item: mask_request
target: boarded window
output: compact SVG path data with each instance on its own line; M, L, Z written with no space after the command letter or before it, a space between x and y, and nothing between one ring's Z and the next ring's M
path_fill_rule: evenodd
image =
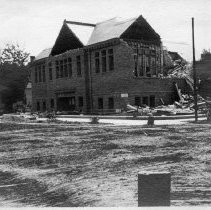
M51 61L48 65L49 69L49 80L52 80L53 79L52 70L52 65Z
M79 56L76 57L77 63L77 75L80 76L82 75L81 68L81 57Z
M98 98L98 109L103 109L103 98Z
M68 73L69 77L72 77L72 59L70 58L68 58Z
M95 72L98 73L100 72L100 63L99 52L96 52L95 55Z
M113 49L109 49L108 52L109 65L109 69L110 71L114 70L114 62Z
M109 97L108 100L108 108L110 109L114 109L114 98L113 97Z
M83 98L84 97L80 96L78 98L78 105L79 107L83 107Z
M106 72L107 66L107 65L106 61L107 63L106 58L106 50L104 50L101 52L102 62L102 72Z

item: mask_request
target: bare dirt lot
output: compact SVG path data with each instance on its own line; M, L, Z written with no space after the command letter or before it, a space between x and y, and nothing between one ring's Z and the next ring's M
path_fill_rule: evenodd
M0 206L7 206L119 206L137 206L137 178L138 172L145 171L170 171L172 175L171 206L200 205L211 205L211 125L202 123L198 124L188 123L185 125L158 126L151 128L140 126L116 126L105 124L94 125L87 123L57 124L22 124L0 123Z

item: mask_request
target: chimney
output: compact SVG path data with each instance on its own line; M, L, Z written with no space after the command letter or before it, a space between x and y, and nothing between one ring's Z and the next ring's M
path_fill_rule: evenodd
M34 62L35 60L35 56L30 56L30 63Z

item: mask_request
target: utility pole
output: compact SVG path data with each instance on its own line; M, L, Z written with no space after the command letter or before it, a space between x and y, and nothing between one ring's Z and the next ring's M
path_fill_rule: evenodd
M192 18L192 39L193 55L193 72L194 88L194 99L195 115L195 122L199 121L198 120L198 114L197 109L198 111L197 102L197 89L196 85L197 87L196 75L195 60L195 49L194 34L194 18Z

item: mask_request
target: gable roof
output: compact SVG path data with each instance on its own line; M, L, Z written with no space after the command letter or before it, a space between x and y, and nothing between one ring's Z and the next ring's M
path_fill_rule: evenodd
M130 19L126 20L122 20L121 18L116 17L100 23L97 23L95 27L87 44L88 45L94 44L98 42L100 42L114 38L119 38L124 31L137 19L135 18Z
M35 59L35 60L39 60L44 58L49 57L49 56L51 53L52 48L47 48L45 49L38 54Z
M126 19L126 20L118 17L107 20L96 24L94 28L88 41L87 45L90 45L108 40L116 38L129 39L134 39L148 41L155 41L156 43L160 43L160 37L143 17L139 16L134 18ZM65 20L58 36L53 47L54 48L49 48L42 51L35 59L36 60L56 55L61 54L67 51L84 47L83 43L73 31L74 26L71 25L71 29L69 23ZM90 30L83 33L83 38L84 36L88 37L90 33Z
M148 23L142 16L125 20L121 18L115 18L99 23L97 23L92 33L87 45L89 45L104 41L115 38L120 38L141 39L151 39L153 40L160 41L160 37Z
M65 20L59 34L53 47L51 53L52 56L60 54L72 49L75 49L80 48L84 46L83 44L75 34L70 28L66 22Z

